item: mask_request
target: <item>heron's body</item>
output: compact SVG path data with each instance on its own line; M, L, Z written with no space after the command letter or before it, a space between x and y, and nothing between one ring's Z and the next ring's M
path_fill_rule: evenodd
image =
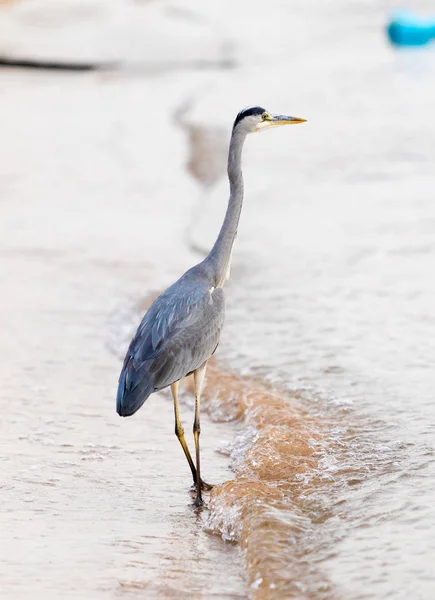
M145 315L128 350L121 375L117 401L117 411L122 416L130 416L139 409L151 393L165 388L201 367L216 350L224 321L225 309L223 289L216 286L210 266L206 260L189 270L175 283L157 298Z
M233 248L243 201L243 181L241 169L241 154L246 135L251 132L275 125L304 122L303 119L268 114L262 107L251 107L240 112L234 123L228 156L228 174L230 185L230 197L225 218L216 241L208 256L200 263L189 270L175 283L157 298L145 315L128 349L119 380L117 399L117 411L120 416L131 416L141 407L151 393L170 386L174 400L176 432L190 466L197 492L196 505L202 504L201 489L211 488L200 479L199 426L200 398L207 361L217 348L224 321L225 305L223 286L228 276ZM196 450L196 468L193 462L186 444L179 416L178 401L178 382L191 372L195 376L195 418L193 427Z

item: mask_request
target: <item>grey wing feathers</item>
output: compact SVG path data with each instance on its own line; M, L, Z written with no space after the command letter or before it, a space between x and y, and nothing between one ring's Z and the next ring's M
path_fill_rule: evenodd
M175 334L157 360L150 365L150 372L154 375L155 389L162 389L200 367L214 352L218 343L224 319L224 298L222 289L216 289L212 294L208 293L192 310L191 317L180 326Z
M224 318L224 297L221 289L216 289L211 293L208 282L185 276L163 293L153 304L144 317L129 347L119 381L117 400L117 411L120 415L127 416L135 413L152 392L165 387L178 380L197 368L210 357L217 345Z
M186 327L200 316L202 304L206 299L207 293L202 289L190 290L188 295L179 296L168 293L173 290L169 289L156 300L145 315L132 342L129 350L136 360L143 361L158 358L177 331Z

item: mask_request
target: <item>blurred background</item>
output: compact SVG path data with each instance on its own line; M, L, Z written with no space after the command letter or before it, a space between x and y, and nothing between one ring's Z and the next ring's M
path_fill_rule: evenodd
M409 48L391 44L386 31L396 8L408 8L424 20L416 25L429 32L435 20L434 2L412 0L404 7L391 1L347 0L277 2L166 0L1 0L0 7L0 271L2 281L0 431L2 470L0 520L0 576L3 598L99 597L196 598L270 598L432 598L434 593L435 519L434 464L435 238L434 169L435 43ZM249 137L244 154L245 200L228 294L228 321L218 357L238 372L260 377L291 390L301 390L306 408L326 417L338 410L350 429L333 431L325 471L334 485L328 492L328 517L312 518L304 535L316 540L303 560L308 566L291 595L261 591L261 577L247 574L242 550L208 534L189 508L188 475L173 432L171 403L156 396L135 419L120 420L115 413L114 398L121 357L149 294L162 289L207 252L217 233L227 204L226 156L232 121L245 105L263 105L268 111L304 117L306 125ZM202 432L207 478L219 483L232 477L227 458L214 452L223 439L230 442L238 427L206 420ZM185 403L186 430L190 428L191 408ZM345 458L334 453L334 445L347 448ZM280 570L275 587L287 578Z

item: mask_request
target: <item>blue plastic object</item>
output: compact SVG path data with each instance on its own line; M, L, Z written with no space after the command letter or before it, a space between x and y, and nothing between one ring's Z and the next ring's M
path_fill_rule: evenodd
M390 40L392 44L400 46L421 46L426 44L435 39L435 19L426 19L404 11L395 13L392 17L386 29Z

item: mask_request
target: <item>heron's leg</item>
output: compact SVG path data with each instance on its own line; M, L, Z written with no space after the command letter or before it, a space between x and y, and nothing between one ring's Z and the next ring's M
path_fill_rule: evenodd
M180 420L179 411L178 396L178 392L179 382L177 381L171 385L171 390L173 398L174 403L175 423L175 433L180 442L190 467L192 473L194 484L196 484L197 480L197 473L186 442L184 435L184 430Z
M199 444L200 428L200 397L205 377L207 361L201 367L194 372L195 402L195 415L194 419L193 430L196 452L196 480L197 496L195 502L195 506L200 506L203 504L202 497L202 482L200 474L200 448Z

